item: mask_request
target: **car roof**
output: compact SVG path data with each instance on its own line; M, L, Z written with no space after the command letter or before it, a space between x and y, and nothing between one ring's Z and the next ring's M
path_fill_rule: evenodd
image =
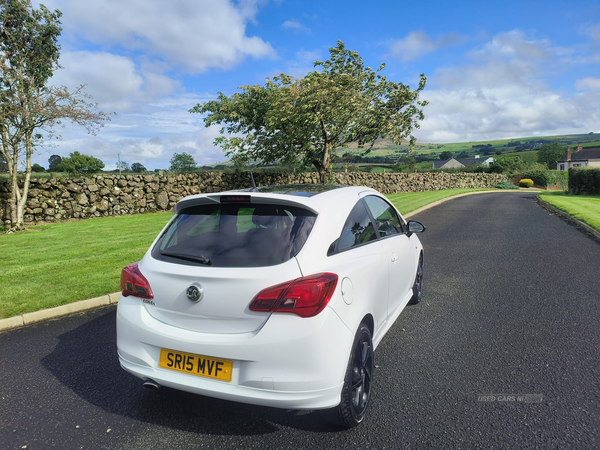
M220 203L221 197L238 195L247 197L250 203L279 203L304 207L318 214L325 210L331 209L338 210L342 205L355 204L361 193L366 191L378 194L378 192L370 188L361 186L328 185L314 184L298 184L291 185L264 186L256 189L234 190L216 193L198 194L184 198L175 205L175 212L179 213L185 208L201 204Z
M254 192L291 195L305 197L311 197L332 190L348 187L350 186L336 185L314 184L289 184L287 185L263 186L255 188L251 188L238 191L241 192Z

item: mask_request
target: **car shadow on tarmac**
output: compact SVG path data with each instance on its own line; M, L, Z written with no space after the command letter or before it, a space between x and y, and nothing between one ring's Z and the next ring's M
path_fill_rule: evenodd
M125 372L120 366L117 358L115 312L112 310L58 337L59 342L51 353L42 359L42 363L59 381L84 401L107 412L150 424L190 432L214 435L257 435L275 432L284 427L316 432L339 432L339 428L324 421L318 411L293 411L242 404L188 393L164 387L157 391L149 391L143 388L141 380Z

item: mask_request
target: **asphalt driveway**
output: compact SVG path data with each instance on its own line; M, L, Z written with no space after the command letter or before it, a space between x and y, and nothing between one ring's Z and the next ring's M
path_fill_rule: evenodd
M600 243L536 204L532 192L477 194L447 202L414 217L428 225L422 239L425 249L425 286L422 304L407 307L375 353L376 366L373 401L366 421L356 429L341 431L322 422L317 412L287 411L237 404L165 389L155 393L143 390L140 381L121 370L116 357L114 306L0 333L0 448L108 448L113 449L220 448L600 448Z

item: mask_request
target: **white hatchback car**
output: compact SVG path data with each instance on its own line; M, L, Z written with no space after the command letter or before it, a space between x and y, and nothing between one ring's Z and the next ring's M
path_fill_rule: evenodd
M190 196L177 203L173 219L167 224L142 260L123 269L121 280L122 293L117 310L117 342L120 364L125 370L144 380L147 388L163 386L223 399L286 409L328 409L327 415L342 426L353 427L363 420L369 403L374 366L372 353L407 304L420 302L423 276L423 248L416 234L426 229L419 221L406 222L386 197L371 188L315 185L290 185Z

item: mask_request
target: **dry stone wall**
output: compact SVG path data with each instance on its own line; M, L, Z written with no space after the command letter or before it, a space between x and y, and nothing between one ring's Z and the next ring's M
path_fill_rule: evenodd
M96 175L91 177L40 179L32 179L24 218L27 223L131 214L171 210L177 201L188 195L251 187L250 173L207 172L203 173L179 175ZM507 181L503 175L495 174L451 173L353 173L334 173L331 183L346 185L361 185L371 187L385 194L441 190L460 188L489 188L502 181ZM257 186L287 184L318 183L318 175L314 173L282 174L254 174ZM9 218L8 202L9 183L0 181L0 225Z

